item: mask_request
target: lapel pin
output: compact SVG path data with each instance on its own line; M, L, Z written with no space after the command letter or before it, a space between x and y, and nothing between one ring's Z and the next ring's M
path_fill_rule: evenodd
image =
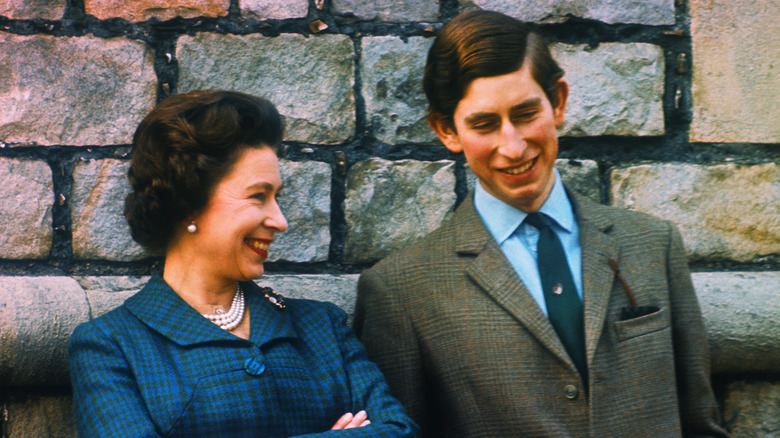
M561 295L563 291L562 285L559 283L557 283L553 288L553 294L557 295Z
M283 296L277 293L268 287L263 287L261 289L267 299L274 305L280 309L284 309L286 306Z

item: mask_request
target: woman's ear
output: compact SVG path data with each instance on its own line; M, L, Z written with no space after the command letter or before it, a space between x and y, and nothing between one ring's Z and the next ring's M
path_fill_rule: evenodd
M569 91L569 87L565 79L562 78L557 81L556 88L556 96L555 101L550 103L553 105L553 114L556 128L561 126L563 124L565 117L565 112Z
M462 147L456 130L440 113L433 113L428 116L428 124L448 150L454 153L462 152Z

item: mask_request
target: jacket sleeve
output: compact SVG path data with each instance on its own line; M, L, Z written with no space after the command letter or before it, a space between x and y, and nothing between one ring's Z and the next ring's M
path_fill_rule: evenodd
M375 362L384 375L392 393L403 405L411 417L425 430L424 421L429 418L425 394L425 382L422 365L422 357L418 344L417 337L410 319L397 300L394 291L382 278L381 270L375 268L363 272L359 278L356 308L353 325L358 336L367 350L369 359Z
M720 417L717 403L712 390L710 376L710 361L707 336L700 308L693 287L680 235L676 228L670 224L670 243L667 255L667 264L675 356L675 361L682 428L685 437L729 437L728 433L720 426Z
M403 407L391 394L382 374L375 364L368 359L365 349L347 323L347 317L344 311L334 305L330 310L331 321L344 362L344 367L349 381L352 407L351 412L356 413L362 410L366 411L371 424L363 427L337 431L330 431L318 434L304 435L308 437L395 437L399 438L403 437L414 438L419 436L419 428L406 413Z
M102 331L99 326L93 323L87 323L78 327L70 337L69 346L69 362L77 431L80 438L101 437L99 438L126 437L151 438L160 436L156 431L124 355L110 335Z

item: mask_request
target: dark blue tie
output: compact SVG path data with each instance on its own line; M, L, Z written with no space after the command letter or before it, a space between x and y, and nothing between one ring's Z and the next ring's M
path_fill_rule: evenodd
M584 337L584 327L583 304L578 295L568 263L561 242L543 214L535 212L528 215L525 222L538 229L540 234L537 246L537 259L541 282L549 319L563 345L581 376L587 391L588 376Z

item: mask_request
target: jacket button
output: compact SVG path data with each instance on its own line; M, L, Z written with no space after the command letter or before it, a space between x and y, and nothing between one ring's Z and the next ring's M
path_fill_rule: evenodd
M255 376L259 375L263 373L265 369L265 365L261 362L254 358L249 358L244 362L245 371L249 374Z
M564 394L566 398L574 400L578 395L578 390L576 386L574 385L569 384L564 387Z

